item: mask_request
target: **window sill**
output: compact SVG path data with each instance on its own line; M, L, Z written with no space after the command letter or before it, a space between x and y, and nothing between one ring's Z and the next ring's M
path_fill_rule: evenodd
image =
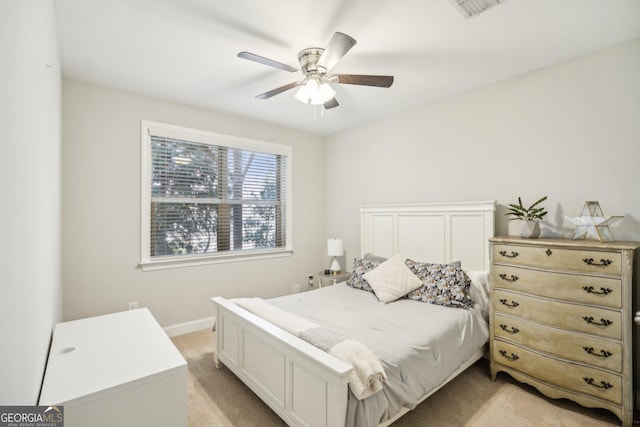
M144 271L152 271L166 269L179 268L203 265L237 262L252 260L285 257L293 255L293 251L289 249L279 249L275 250L261 251L239 253L229 253L214 255L208 255L184 257L171 257L156 259L139 263L139 267Z

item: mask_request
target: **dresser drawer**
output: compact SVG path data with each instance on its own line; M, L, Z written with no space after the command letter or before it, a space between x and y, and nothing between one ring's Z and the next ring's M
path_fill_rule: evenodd
M616 276L621 276L621 253L613 252L573 249L565 249L542 246L528 246L501 244L496 244L493 248L493 257L494 263L530 266L541 268L597 273Z
M612 310L556 301L508 291L497 289L494 292L494 307L496 314L505 313L512 316L520 317L547 325L556 326L563 329L577 331L617 340L621 340L622 326L621 312Z
M540 354L496 339L493 344L492 357L497 362L554 385L600 398L618 404L622 404L622 381L620 376L594 368L549 357Z
M622 303L621 286L621 279L581 275L534 270L512 266L500 265L495 265L493 269L493 288L502 288L524 292L529 294L582 303L600 305L615 308L620 308Z
M571 360L584 363L622 373L622 347L620 343L589 335L573 333L528 322L521 319L495 314L494 336L504 340L522 344L530 348Z

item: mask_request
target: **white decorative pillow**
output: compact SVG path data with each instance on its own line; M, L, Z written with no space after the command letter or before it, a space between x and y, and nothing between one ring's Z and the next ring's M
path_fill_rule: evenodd
M473 302L479 304L484 317L488 322L489 316L489 310L490 306L489 299L490 291L489 274L484 271L464 271L471 280L471 283L469 291L469 296Z
M403 259L400 255L395 255L382 263L377 267L362 276L369 284L380 301L388 303L396 300L421 286L422 282L411 270L405 263Z

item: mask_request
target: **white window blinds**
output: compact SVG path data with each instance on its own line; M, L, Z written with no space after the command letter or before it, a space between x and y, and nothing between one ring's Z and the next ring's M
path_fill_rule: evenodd
M196 256L245 254L287 248L287 224L288 218L287 181L289 156L278 150L272 150L271 144L265 143L262 151L258 140L244 145L236 138L213 134L209 141L201 133L189 138L189 133L177 135L150 127L148 138L149 171L146 182L148 196L148 258L143 252L143 262L169 258L178 259Z

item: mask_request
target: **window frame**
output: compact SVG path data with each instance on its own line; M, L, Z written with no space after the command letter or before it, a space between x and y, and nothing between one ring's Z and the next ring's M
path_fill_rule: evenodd
M228 135L146 120L141 120L141 229L140 268L144 271L201 265L290 256L293 252L292 231L292 147L284 145ZM282 247L276 248L243 250L218 253L196 254L173 256L151 257L150 249L151 241L151 173L152 169L151 140L152 136L169 138L189 142L213 145L256 152L286 156L287 160L285 164L285 241Z

